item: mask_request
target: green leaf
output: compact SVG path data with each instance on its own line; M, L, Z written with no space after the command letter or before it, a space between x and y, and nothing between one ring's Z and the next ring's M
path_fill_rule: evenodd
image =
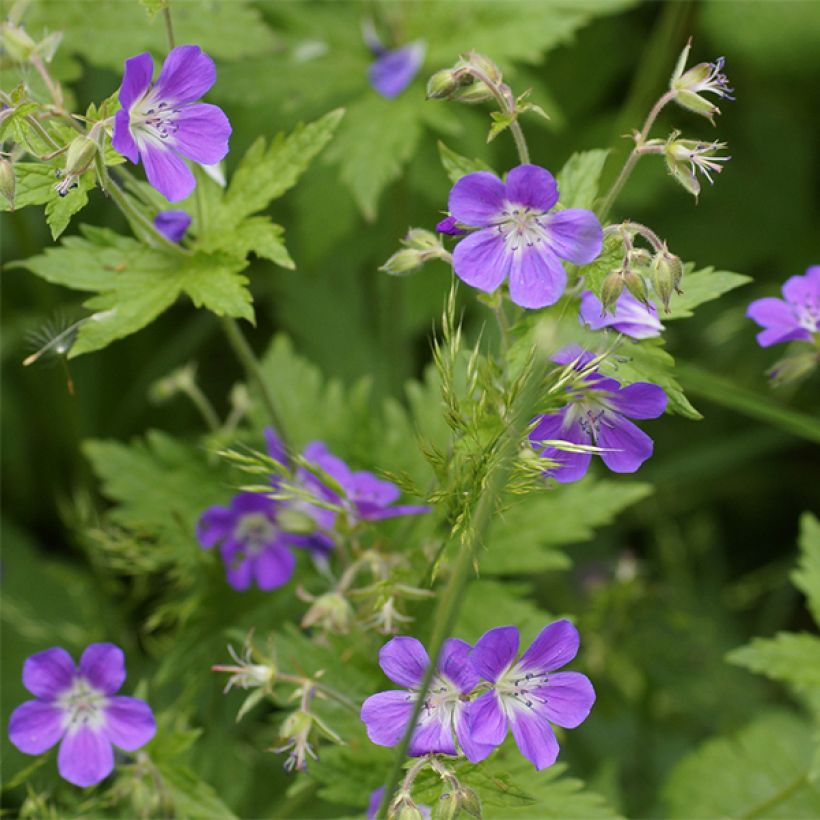
M139 0L140 5L145 9L148 16L149 21L153 21L157 14L164 9L169 8L169 0Z
M565 164L557 176L557 180L561 206L568 208L580 208L591 209L598 194L601 174L609 153L609 149L596 149L573 154Z
M795 586L803 592L807 599L808 606L816 622L820 627L820 522L812 513L805 512L801 518L799 543L800 551L800 559L798 567L792 574L792 579Z
M201 251L188 255L147 247L136 240L118 235L109 230L82 226L82 237L69 237L59 246L18 264L48 281L78 290L97 292L84 304L95 313L80 326L77 339L69 353L71 357L99 349L144 327L170 306L183 293L188 294L197 306L204 306L218 314L253 320L252 304L246 277L240 274L247 264L243 259L219 252L208 254Z
M495 139L498 135L511 125L517 118L517 114L508 112L492 111L490 114L492 122L487 138L488 143Z
M670 313L664 314L659 307L659 313L664 321L693 316L693 309L699 305L717 298L727 292L752 281L750 277L735 273L724 271L716 271L711 267L692 272L688 272L693 265L689 264L681 283L682 295L673 295L670 305Z
M443 167L452 183L456 183L461 177L474 172L484 170L493 172L492 168L482 160L477 158L470 159L459 154L448 147L444 142L439 140L437 144L440 157Z
M773 639L757 638L747 645L734 650L728 654L727 659L731 662L772 679L792 684L799 688L820 687L820 638L807 633L780 632Z
M686 757L674 769L664 790L664 796L669 816L674 818L721 817L810 818L820 816L820 787L808 781L808 767L813 750L811 730L800 719L788 714L773 713L762 716L731 737L711 740Z
M227 225L237 225L243 217L267 207L270 202L292 187L307 168L312 160L328 144L344 114L344 109L336 109L315 122L299 126L289 135L280 134L267 146L263 138L257 139L245 155L233 175L223 201L222 216Z
M286 269L294 269L295 265L288 252L283 239L284 227L274 223L266 216L247 217L235 227L228 226L215 219L216 230L209 230L195 245L207 251L222 250L244 258L252 252L261 258L265 258Z
M220 799L212 787L198 777L187 767L171 763L164 763L157 766L163 790L167 795L174 808L174 816L182 818L208 818L208 820L236 820L236 815Z
M49 199L45 208L46 220L51 230L52 238L56 241L68 225L73 215L80 211L88 202L88 192L96 186L96 178L93 172L87 172L80 177L78 185L67 193L64 197L56 196Z
M601 254L595 261L588 265L579 268L579 276L583 276L585 288L590 290L601 300L603 283L609 273L621 267L624 254L624 248L621 238L616 234L609 234L604 240Z

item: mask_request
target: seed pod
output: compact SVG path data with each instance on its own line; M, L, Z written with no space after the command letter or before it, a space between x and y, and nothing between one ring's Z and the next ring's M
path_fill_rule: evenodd
M673 292L680 292L679 287L683 274L683 266L680 258L664 249L653 258L650 268L650 277L653 289L663 305L665 312L669 313L669 303Z
M623 278L625 286L632 296L644 305L649 305L649 300L646 285L643 276L633 270L629 270L624 273Z
M4 158L0 158L0 193L8 202L11 209L14 210L14 200L16 188L16 181L14 168L11 162Z
M601 296L602 307L603 313L613 312L615 303L623 290L625 283L621 270L614 270L604 280L602 285Z

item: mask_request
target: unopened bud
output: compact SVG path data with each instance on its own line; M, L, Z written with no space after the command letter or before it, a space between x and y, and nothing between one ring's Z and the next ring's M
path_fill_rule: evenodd
M36 48L36 44L28 34L22 28L8 22L0 25L0 41L2 41L3 49L14 60L18 62L27 62Z
M679 257L664 249L653 258L649 273L653 289L663 305L665 311L669 313L669 303L673 292L680 292L679 286L683 276L683 265Z
M482 817L481 801L477 793L471 788L462 786L460 790L460 795L461 809L471 816L478 818Z
M76 185L79 177L90 168L98 151L96 141L84 134L75 138L69 146L66 155L66 163L61 182L55 187L61 197L67 195L70 189Z
M601 290L601 297L602 307L604 312L614 312L614 306L622 291L625 285L624 279L620 270L613 271L604 279Z
M442 795L435 806L434 820L453 820L461 813L461 799L458 791L454 790Z
M0 193L8 202L11 209L13 210L16 187L16 183L14 167L10 161L4 158L0 158Z
M477 104L492 99L494 95L491 89L482 81L476 80L468 85L463 85L451 94L449 98L454 101L467 104Z
M419 268L424 263L424 256L420 251L412 248L403 248L392 255L379 269L389 274L399 276L406 275Z
M623 274L624 285L632 296L644 305L648 305L649 301L647 289L643 276L634 270L626 270Z
M815 369L820 361L820 353L813 351L809 351L784 358L778 361L767 373L772 382L773 386L779 386L801 380Z
M399 809L395 816L397 820L425 820L425 815L415 803L405 802Z
M354 615L351 605L340 592L329 592L317 598L301 621L302 628L307 628L317 624L326 630L338 634L346 634L350 629Z
M629 263L628 267L632 270L639 270L644 268L648 268L652 260L652 255L646 250L642 248L633 248L629 253L628 257Z
M440 248L441 244L437 235L428 230L417 228L411 228L403 241L406 247L421 250L434 250Z
M501 82L503 77L501 70L491 59L475 51L471 51L462 57L462 64L469 68L473 67L476 69L493 84L497 84Z
M458 72L453 68L441 70L433 74L428 81L426 91L426 95L427 99L450 99L452 94L464 83L468 84L472 82L473 78Z

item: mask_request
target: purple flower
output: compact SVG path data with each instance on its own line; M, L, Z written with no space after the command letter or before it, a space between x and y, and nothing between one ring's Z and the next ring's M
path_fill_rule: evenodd
M555 179L546 169L533 165L520 165L509 172L504 183L491 172L481 171L467 174L456 182L449 195L449 212L459 224L480 228L460 241L454 249L453 262L455 273L468 284L486 292L494 292L508 277L510 296L513 302L525 308L540 308L555 303L563 293L567 277L561 259L580 265L593 261L600 253L602 246L602 230L595 213L584 209L567 209L548 213L558 202L558 189Z
M605 465L615 473L634 473L653 452L653 441L627 418L646 419L659 417L666 408L667 398L662 388L651 383L639 382L623 387L613 379L604 377L597 373L590 373L580 378L581 384L573 388L570 394L570 403L558 412L537 417L537 423L529 435L531 444L545 457L556 461L559 465L545 473L561 483L577 481L587 472L592 454L588 452L571 452L559 450L542 442L556 440L604 448L600 455ZM590 360L582 358L578 365L583 366Z
M479 681L479 676L468 661L470 645L453 637L444 642L437 670L433 678L408 748L408 755L416 757L431 753L457 755L454 734L462 751L472 763L482 760L493 750L494 745L476 744L471 737L467 723L468 704L465 697L470 694ZM363 704L361 714L369 739L377 745L391 747L397 745L403 737L411 717L425 673L430 663L429 656L421 643L413 637L399 636L393 638L380 649L379 664L388 678L407 689L380 692L367 698Z
M788 279L782 287L783 299L773 298L765 298L754 301L749 305L746 315L765 329L756 335L760 347L766 347L779 343L793 341L812 341L820 328L820 266L809 267L804 276L795 276Z
M228 507L216 505L203 511L197 526L197 538L201 546L207 549L219 544L221 556L225 565L227 581L236 590L247 590L254 582L261 590L271 590L288 583L294 571L296 561L293 548L307 548L322 554L332 547L332 542L322 534L298 534L285 531L280 527L279 516L289 505L255 492L243 492L234 496Z
M579 645L578 631L569 621L560 620L544 628L519 660L515 661L519 645L519 634L517 628L510 626L491 629L480 638L470 654L470 661L477 674L493 684L493 688L470 704L469 726L473 742L498 746L503 742L509 728L521 752L539 770L552 765L557 758L559 747L550 723L566 728L575 728L586 719L595 700L594 690L587 676L573 672L555 672L576 657Z
M457 221L450 215L437 223L436 228L437 232L446 234L452 236L462 236L469 232L459 227L458 226Z
M179 243L182 239L187 231L191 223L191 217L187 212L179 210L169 210L158 213L154 219L154 226L165 238L174 243Z
M231 126L223 111L214 105L195 102L214 85L216 77L214 61L196 45L175 47L166 58L157 81L152 84L154 65L150 54L145 52L125 61L125 70L119 98L122 108L115 116L112 146L134 163L142 159L149 183L172 202L186 198L195 188L195 178L183 158L207 165L218 163L227 153Z
M368 68L368 78L371 85L379 94L388 99L392 99L399 95L412 81L420 69L424 59L426 47L423 41L416 41L392 50L385 48L371 22L367 21L363 26L363 35L366 43L377 59Z
M49 749L59 742L58 769L61 776L74 785L85 787L97 784L110 774L114 765L113 745L130 753L144 746L155 735L156 725L152 711L144 701L132 697L114 696L124 682L126 675L123 650L110 643L90 644L83 652L78 669L67 651L57 646L30 656L23 665L22 683L38 699L27 701L16 708L9 721L9 738L22 753L37 755Z
M399 488L391 482L380 479L368 471L352 471L345 462L332 454L323 442L313 442L304 449L304 457L334 481L341 490L341 494L327 486L306 469L297 470L297 479L323 499L331 504L344 508L351 524L361 520L372 521L406 515L426 513L430 508L425 505L395 505L401 494ZM331 510L323 511L335 517Z
M614 313L604 311L601 301L590 290L582 293L579 319L591 329L596 330L611 327L620 333L638 339L657 337L664 328L659 319L656 308L652 305L644 305L625 289L616 300Z

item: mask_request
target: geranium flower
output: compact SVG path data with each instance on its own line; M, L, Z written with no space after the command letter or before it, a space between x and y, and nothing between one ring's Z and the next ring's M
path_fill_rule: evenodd
M590 263L601 253L602 229L594 212L583 209L568 209L550 212L558 201L558 188L552 173L538 166L526 164L511 169L504 183L491 172L481 171L467 174L456 182L449 196L449 214L461 225L479 228L459 242L452 253L455 273L466 283L483 291L493 292L508 278L510 297L513 302L525 308L541 308L555 303L563 293L567 279L562 260L581 265Z
M433 678L408 748L408 754L415 757L430 753L457 755L456 739L464 754L473 762L482 761L495 746L475 743L470 735L466 719L468 702L464 696L469 695L479 681L479 676L468 661L470 646L463 641L452 638L444 642L437 671ZM391 747L400 742L408 726L430 659L423 645L413 637L399 636L390 639L379 652L379 664L388 678L407 689L380 692L367 698L363 704L361 714L369 739L377 745Z
M304 486L312 489L316 495L334 505L344 508L351 523L355 523L361 520L370 521L429 512L430 507L426 505L395 505L401 494L398 487L391 482L380 479L368 471L352 471L345 462L330 452L325 444L319 441L310 443L304 450L303 457L335 481L343 493L330 488L307 470L301 469L297 471L297 478Z
M386 49L371 22L367 20L362 27L364 40L376 58L368 70L368 78L371 85L380 95L388 99L392 99L399 95L414 79L422 65L426 50L424 41L416 41L394 49Z
M820 328L820 265L809 267L804 276L795 276L788 279L782 287L783 299L770 297L757 300L749 305L746 315L765 329L756 335L760 347L767 347L778 343L794 341L812 341Z
M171 242L179 243L185 235L192 221L191 217L187 212L179 210L169 210L158 213L154 219L154 225L159 232L167 239Z
M123 650L110 643L90 644L82 654L78 669L67 651L59 647L53 647L30 656L23 664L23 684L38 699L27 701L16 708L9 721L9 739L23 753L37 755L60 743L57 762L60 775L74 785L85 787L97 784L110 774L114 765L112 745L129 752L139 749L155 736L156 726L152 710L144 701L131 697L114 695L124 683L126 675Z
M604 311L601 301L592 291L586 291L582 294L579 320L593 330L611 327L618 332L636 339L658 337L664 328L659 319L656 308L652 305L643 304L625 289L616 300L614 312Z
M580 383L571 388L569 404L556 413L540 415L529 436L531 444L545 457L556 461L559 465L545 473L561 483L573 482L584 476L590 464L592 453L563 451L542 442L556 440L604 448L600 455L605 465L615 473L634 473L653 452L653 440L628 419L646 419L659 417L665 410L668 398L661 387L647 382L637 382L625 387L613 379L592 372L580 377ZM586 366L592 356L585 353L579 361L578 367Z
M115 116L112 146L134 163L142 159L149 183L173 203L185 198L195 189L195 179L184 159L208 165L218 163L227 153L231 126L224 112L218 106L195 102L212 87L216 79L216 70L213 60L196 45L184 45L171 50L164 62L158 80L152 84L154 66L152 56L146 52L126 60L123 81L118 95L122 108Z
M493 684L493 688L470 704L469 729L473 742L495 746L501 745L510 729L520 751L539 770L552 765L558 756L559 747L550 723L566 728L575 728L586 719L595 700L595 694L591 683L585 675L573 672L555 672L574 658L579 648L579 633L569 621L561 620L545 627L518 661L515 660L519 645L519 633L517 627L509 626L491 629L480 638L469 656L470 662L476 673Z

